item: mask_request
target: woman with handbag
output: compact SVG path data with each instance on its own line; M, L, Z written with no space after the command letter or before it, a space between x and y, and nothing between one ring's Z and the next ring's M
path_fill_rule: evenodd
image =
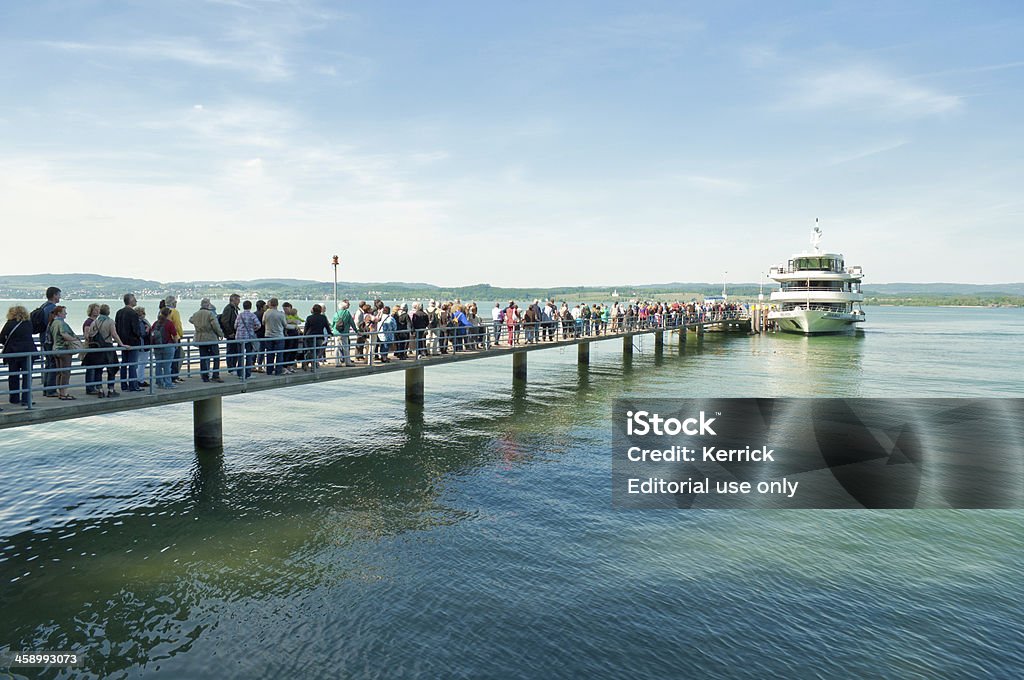
M99 358L95 361L99 366L97 377L100 383L97 388L97 394L99 398L119 396L119 392L115 389L117 375L121 367L116 354L112 349L116 346L125 346L117 334L115 321L109 317L110 309L108 304L102 304L99 308L99 314L89 328L90 332L90 348L107 349L107 351L94 352ZM105 391L102 381L103 366L107 372L107 386Z
M160 311L157 319L151 327L151 338L155 345L152 349L155 353L156 371L156 387L164 389L172 389L177 386L173 383L172 367L175 350L175 345L179 339L171 317L171 309L165 306Z
M3 346L3 355L35 352L37 348L32 333L32 326L28 311L21 304L9 308L6 323L0 331L0 342ZM7 365L9 393L9 401L13 404L29 405L30 376L30 356L10 357L5 356L4 360Z
M58 305L51 312L49 318L48 333L54 352L53 358L54 362L56 394L47 396L53 396L63 400L73 400L76 398L66 392L70 379L70 369L73 350L81 350L83 346L66 321L67 312L66 307Z
M102 381L101 352L87 352L82 355L81 364L86 367L85 375L86 385L86 395L97 395L98 387ZM85 342L87 348L93 348L91 328L99 314L100 303L90 303L87 309L87 316L83 323L82 331Z

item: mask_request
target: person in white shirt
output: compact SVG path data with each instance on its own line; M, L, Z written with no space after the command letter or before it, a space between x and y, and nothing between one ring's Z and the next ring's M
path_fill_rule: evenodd
M282 375L284 371L284 359L285 331L287 320L283 311L278 309L279 302L277 298L271 298L263 317L263 324L265 328L266 358L266 375Z
M494 307L492 310L492 320L494 339L494 344L500 344L502 321L503 323L503 315L500 303L496 302Z

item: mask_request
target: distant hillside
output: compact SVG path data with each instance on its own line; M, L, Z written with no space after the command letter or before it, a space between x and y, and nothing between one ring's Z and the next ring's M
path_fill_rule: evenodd
M0 298L41 299L47 286L59 286L68 300L92 297L117 298L129 290L148 299L174 293L183 298L222 297L234 292L250 298L275 296L283 298L310 299L326 299L333 296L333 283L289 278L217 281L166 282L82 273L12 276L0 275ZM346 282L338 282L338 296L353 299L389 299L458 298L483 302L514 299L519 300L554 297L560 300L607 301L614 290L623 300L638 297L652 299L691 299L722 293L721 283L694 282L517 288L497 287L485 283L456 287L448 287L425 283L389 282ZM987 284L931 283L868 284L864 290L866 301L873 304L930 305L1024 305L1024 283ZM730 283L725 287L730 297L754 300L759 292L770 292L775 284Z
M1024 283L986 284L937 283L889 283L885 284L865 284L864 293L903 294L962 295L975 294L989 294L1024 295Z
M160 283L156 281L121 277L113 277L95 274L76 273L64 274L6 275L0 275L0 291L11 289L21 289L42 292L49 286L56 286L64 290L85 289L106 290L117 290L121 291L159 287Z

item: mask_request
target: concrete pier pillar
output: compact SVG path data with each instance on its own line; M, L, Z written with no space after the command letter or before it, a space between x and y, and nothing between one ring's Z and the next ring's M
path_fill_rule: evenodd
M223 447L223 425L221 396L214 396L193 401L194 435L195 447L199 449L218 449Z
M424 369L421 365L417 367L411 368L405 370L405 398L407 402L418 404L424 404Z
M662 349L664 345L664 331L659 330L654 332L655 349Z
M632 356L633 352L633 335L630 334L623 337L623 354Z
M683 325L679 328L678 335L678 341L680 345L684 344L686 342L687 330L685 325Z
M699 325L698 324L697 330L698 331L696 331L698 335L703 335L705 331L704 330L704 325L703 323Z
M585 342L578 343L578 363L581 365L588 365L590 362L590 341Z
M527 379L527 352L523 351L524 352L517 352L513 354L513 379L516 381L521 381L525 382Z

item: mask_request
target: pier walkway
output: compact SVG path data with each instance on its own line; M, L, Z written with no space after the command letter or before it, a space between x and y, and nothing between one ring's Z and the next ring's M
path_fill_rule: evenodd
M68 391L76 399L66 400L44 397L40 377L43 352L36 352L28 407L4 403L0 418L0 429L9 428L187 402L193 402L195 444L201 448L216 448L222 445L221 398L326 381L339 380L399 371L405 371L405 396L407 401L422 404L424 396L424 368L508 355L513 357L513 380L527 380L527 355L533 351L577 346L579 364L589 364L590 343L622 338L624 356L633 354L635 336L653 335L656 349L664 345L666 334L676 333L677 342L684 343L688 332L703 333L707 330L750 332L751 318L744 313L724 312L712 317L672 324L665 322L661 325L635 323L631 328L570 338L538 339L534 342L511 345L494 343L493 325L479 327L477 337L482 347L401 360L394 358L385 363L373 360L377 334L372 334L366 345L367 361L349 366L343 364L340 343L326 345L324 361L311 361L309 370L283 375L256 373L240 378L221 366L224 383L200 381L199 352L193 340L187 339L178 345L183 349L182 378L188 378L173 389L155 389L156 382L154 352L149 352L146 381L150 384L140 392L121 393L117 398L99 399L85 391L85 368L75 359ZM226 342L222 341L218 350L223 360ZM300 356L296 365L304 363Z

